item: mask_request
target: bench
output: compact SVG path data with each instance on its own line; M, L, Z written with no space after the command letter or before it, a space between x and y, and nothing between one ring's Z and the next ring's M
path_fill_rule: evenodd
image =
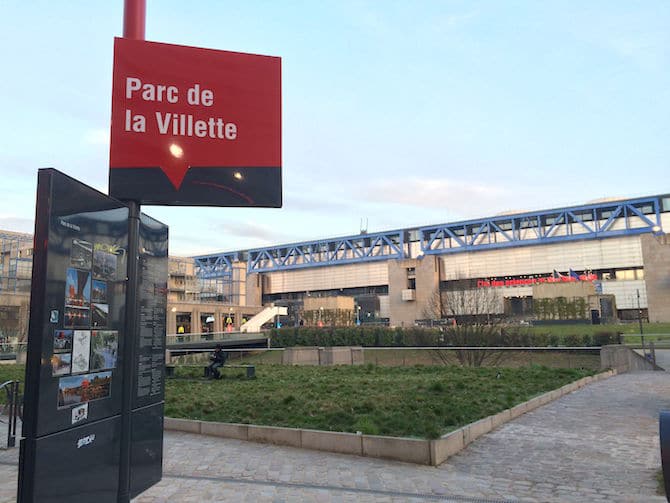
M238 365L226 364L219 368L241 368L246 369L246 379L255 379L255 365ZM180 365L180 367L191 368L203 368L203 377L209 377L209 365L205 366L195 365ZM165 374L167 378L174 377L176 365L166 365L165 370Z
M241 368L246 369L246 375L247 379L255 379L255 365L243 365L239 364L239 365L226 364L218 369L227 368ZM204 377L209 377L209 366L204 366Z

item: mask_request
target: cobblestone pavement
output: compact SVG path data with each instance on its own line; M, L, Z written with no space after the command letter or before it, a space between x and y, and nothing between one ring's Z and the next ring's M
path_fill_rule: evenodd
M326 453L166 431L165 441L164 480L135 499L134 503L246 501L252 502L366 502L443 501L476 502L498 501L575 502L607 501L622 502L664 502L666 498L655 496L655 474L660 466L658 438L658 411L670 408L670 376L664 372L638 372L619 375L588 386L510 422L478 440L437 468L390 461ZM17 449L0 452L0 502L14 501Z

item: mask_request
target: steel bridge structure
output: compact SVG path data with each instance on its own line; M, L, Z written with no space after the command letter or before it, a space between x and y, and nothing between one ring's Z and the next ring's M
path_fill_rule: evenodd
M30 234L6 232L0 231L0 293L29 293L32 263L32 255L23 255L23 251L32 247L33 242L33 238Z
M582 240L591 240L648 233L659 235L663 233L662 213L670 212L670 194L604 202L556 209L511 214L444 224L312 241L194 257L196 264L196 274L200 279L231 278L233 262L246 262L247 273L261 273L393 259L415 258L425 254L446 254L500 248L526 246Z

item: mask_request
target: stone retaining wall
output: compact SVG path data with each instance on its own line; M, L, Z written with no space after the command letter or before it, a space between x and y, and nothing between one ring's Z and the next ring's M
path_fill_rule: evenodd
M601 364L601 368L609 368L614 369L621 373L636 370L656 370L657 368L654 364L645 359L642 355L638 354L629 347L621 345L610 345L602 347L600 352Z
M345 346L339 347L296 347L286 348L282 353L282 364L287 365L358 365L363 364L363 347L349 347Z
M365 435L337 432L238 424L220 423L165 417L165 429L229 438L355 455L391 459L420 464L437 466L478 438L505 423L511 420L576 390L592 382L596 382L616 374L617 370L610 370L594 376L586 377L494 415L480 420L433 440Z

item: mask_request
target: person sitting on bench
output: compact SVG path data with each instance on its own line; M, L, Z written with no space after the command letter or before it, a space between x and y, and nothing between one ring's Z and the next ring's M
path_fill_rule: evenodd
M209 377L213 379L220 379L221 375L218 369L222 367L225 363L227 359L227 355L222 349L220 345L217 345L214 352L210 356L211 363L208 368L209 370Z

